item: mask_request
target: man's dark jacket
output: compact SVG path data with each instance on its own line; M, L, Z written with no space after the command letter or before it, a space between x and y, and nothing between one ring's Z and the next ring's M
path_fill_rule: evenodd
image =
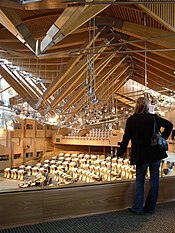
M126 150L130 139L131 141L131 147L130 160L131 164L135 164L137 165L147 163L155 162L162 159L167 157L167 153L162 151L158 150L151 146L151 136L153 135L154 131L154 116L157 124L156 134L157 133L159 132L157 131L163 128L163 131L161 130L162 134L166 140L168 138L170 134L173 127L173 125L170 121L166 120L155 114L153 114L155 115L149 113L147 114L134 114L130 117L127 119L125 131L122 142L121 141L120 147L117 153L118 157L122 156Z

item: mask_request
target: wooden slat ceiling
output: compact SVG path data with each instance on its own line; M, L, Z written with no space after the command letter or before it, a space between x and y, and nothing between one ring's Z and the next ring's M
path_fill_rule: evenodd
M68 113L70 117L82 110L91 97L86 95L87 88L85 82L93 86L98 103L93 100L89 106L91 108L99 108L115 95L119 89L128 79L132 79L144 85L147 76L147 86L152 89L163 93L169 96L168 88L175 92L175 34L173 22L175 5L171 3L164 4L159 1L161 12L158 11L158 4L133 4L124 4L124 2L119 4L112 4L112 1L107 1L103 4L94 4L81 6L77 5L71 7L64 2L53 0L51 1L47 0L21 5L19 1L7 0L9 1L1 0L0 5L0 47L1 59L6 59L13 64L13 69L7 65L2 65L0 72L6 81L17 91L19 95L33 107L43 114ZM28 84L18 81L19 77L13 74L14 66L19 66L20 71L25 71L31 73L30 78L37 81L36 87L32 86L35 94L29 90ZM88 78L87 63L89 64L93 77ZM21 76L21 80L26 80L26 76L19 72Z

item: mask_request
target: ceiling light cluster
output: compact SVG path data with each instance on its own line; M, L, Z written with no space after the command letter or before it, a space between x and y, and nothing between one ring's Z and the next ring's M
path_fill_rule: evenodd
M105 125L105 127L109 127L112 122L117 123L121 120L126 118L133 113L134 109L129 106L125 105L121 108L115 103L113 98L109 99L108 98L104 99L100 98L98 101L95 90L95 73L93 61L94 60L87 56L87 74L86 79L83 85L85 90L84 97L75 104L75 103L66 111L64 111L66 105L69 101L70 96L65 98L59 102L57 106L53 109L55 113L54 118L50 113L45 114L45 112L39 112L35 109L31 108L27 103L18 103L12 106L4 106L11 109L13 115L19 116L23 118L29 117L30 118L35 119L42 123L48 123L57 125L59 127L81 128L97 124ZM165 87L162 88L167 92L169 92L169 96L163 95L135 82L133 85L134 89L143 90L142 94L147 92L150 95L152 103L155 105L155 111L159 112L163 110L165 111L175 104L175 91ZM40 81L40 77L32 77L32 74L23 70L13 64L5 59L0 59L0 65L4 65L8 66L10 70L12 70L21 81L23 80L31 83L31 85L37 88L38 81ZM82 102L82 106L80 110L76 111L76 107ZM40 93L42 96L46 88L43 82L43 89ZM76 112L74 115L74 110ZM132 66L134 67L134 63Z

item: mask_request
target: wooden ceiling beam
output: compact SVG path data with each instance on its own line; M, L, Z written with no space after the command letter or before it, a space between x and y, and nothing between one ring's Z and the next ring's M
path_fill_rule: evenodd
M30 58L34 58L35 56L34 54L28 51L26 52L19 52L18 49L12 49L7 46L1 45L0 48L2 50L4 50L4 57L3 55L4 59L6 56L8 60L9 56L10 53L10 57L19 57L17 58L21 57Z
M52 83L48 88L46 92L44 93L43 98L44 101L52 95L57 90L63 85L71 79L73 79L75 75L79 72L86 66L87 58L83 58L83 54L81 54L77 57L71 58L70 60L64 68L61 74L59 74L59 79L55 79ZM86 50L89 46L91 46L100 33L100 32L94 37L96 38L92 38L90 42L88 41L87 40L85 46ZM106 42L101 45L109 44L111 42L106 40ZM106 48L104 47L105 48L100 48L97 52L102 51ZM98 55L97 57L99 57Z
M0 3L0 7L12 8L17 9L21 9L21 10L25 8L20 4L16 2L15 2L12 0L1 0Z
M175 61L173 58L171 61L170 57L171 53L170 55L169 52L147 52L147 54L148 58L152 61L154 61L161 66L162 65L167 68L170 69L171 69L175 70ZM134 50L135 46L137 48L144 49L144 47L139 45L140 44L132 43L133 47L132 45L131 50ZM145 56L145 54L143 53L139 53L141 56ZM148 48L149 49L151 49L149 43ZM139 54L137 53L133 53L133 56L135 56L135 54ZM166 57L165 54L165 53L167 53Z
M0 43L10 43L10 44L14 43L15 44L19 42L18 39L14 38L15 39L8 38L4 38L6 39L0 39Z
M10 86L12 86L15 91L25 100L26 100L31 107L35 107L34 106L36 102L36 98L35 100L32 95L29 94L28 90L21 86L19 82L18 82L13 78L12 77L1 65L0 67L0 72L2 76L7 82Z
M125 72L121 77L119 81L115 87L113 93L114 96L116 92L125 84L128 79L129 81L130 75L131 77L130 73Z
M9 69L8 66L4 65L2 66L0 66L0 72L3 77L23 99L33 108L36 109L36 107L41 98L41 94L37 89L40 87L36 84L35 83L35 87L25 79L24 80L24 81L19 80L19 77L15 76L17 75ZM41 104L39 109L37 110L42 111L49 105L48 101L46 104ZM23 78L22 75L21 78ZM18 80L20 81L17 81Z
M104 88L99 89L98 87L97 94L97 98L100 98L98 97L102 98L103 96L107 96L108 92L111 96L111 92L114 92L110 89L114 89L114 91L116 87L115 86L115 85L119 86L117 85L119 81L119 80L127 71L130 67L131 66L126 63L124 63L120 65L119 69L118 69L115 77L113 81L113 79L109 81L111 82L108 83L107 81L105 86L104 84L104 87L106 88Z
M29 72L41 73L41 72L45 73L46 76L47 72L49 72L58 73L60 69L60 67L66 64L67 63L61 63L63 64L47 65L39 65L38 69L36 66L37 65L30 65L30 67L26 66L28 65L26 64L20 67L20 70L23 70Z
M89 32L87 31L83 33L82 32L74 34L68 35L64 40L59 42L49 49L49 51L55 48L58 49L67 48L67 49L72 46L80 45L85 44L87 40L89 37Z
M122 70L121 68L120 71L116 73L115 81L110 81L107 86L102 90L104 91L97 92L97 99L99 100L97 104L95 104L95 105L91 103L89 106L89 109L93 109L91 108L95 107L95 109L98 109L100 105L107 103L109 100L115 93L117 91L121 88L129 77L130 76L127 72L127 71L129 67L125 63L125 67L124 65ZM85 113L81 115L84 116L85 114ZM105 97L107 96L108 98Z
M113 79L110 83L105 82L107 83L105 85L104 78L105 80L110 77L109 70L106 72L105 72L104 76L101 77L102 83L103 81L104 88L99 88L99 86L101 86L99 82L98 87L96 84L95 92L98 100L99 98L99 100L103 99L106 94L106 90L107 92L111 86L115 85L118 81L118 80L127 70L130 66L125 64L122 64L122 66L121 64L117 70L117 74L115 78L115 82ZM70 114L69 119L80 110L85 103L86 100L83 97L83 101L79 101L79 102L74 109L72 114ZM91 106L95 104L93 104L91 103L89 107L90 107L91 110ZM115 72L115 69L114 70Z
M98 83L102 81L104 76L105 76L105 73L110 73L108 72L112 69L111 68L107 71L103 71L105 72L102 74L101 73L112 59L113 59L116 53L115 53L111 55L106 55L105 58L100 61L99 61L97 65L95 64L96 83L97 87L98 85ZM63 112L67 111L71 106L83 97L85 91L85 87L84 86L80 86L77 90L74 91L72 95L67 104L65 105L64 110ZM113 65L116 65L116 62L119 66L118 62L119 63L121 59L119 58L114 61ZM100 74L102 75L99 75Z
M43 0L41 1L28 4L24 4L24 9L27 10L31 10L52 9L65 8L67 7L67 3L65 3L61 0Z
M148 88L149 88L155 91L162 90L162 86L159 82L155 81L158 79L154 79L151 77L152 76L148 74L147 78L148 84ZM139 84L143 84L141 85L145 86L145 78L144 74L140 73L133 73L133 76L132 74L131 79L139 83Z
M167 79L166 79L164 75L161 74L163 73L157 72L156 71L156 70L152 68L149 68L148 66L147 72L147 76L151 79L149 80L155 79L156 81L157 82L161 84L161 86L172 85L172 82ZM145 70L145 66L144 68L143 64L138 64L137 62L136 66L140 70L140 74L142 69L143 72L141 73L144 74Z
M154 44L147 42L147 47L146 49L151 51L146 51L149 53L155 54L161 57L160 58L160 59L163 58L167 59L167 63L171 63L172 65L172 67L174 67L175 57L175 51L166 51L166 48L164 52L164 47L156 47L155 44ZM143 51L144 54L145 46L144 42L137 43L131 42L130 45L131 50L136 50L132 47L140 48L139 49ZM159 50L160 48L160 52Z
M86 70L85 68L77 74L72 81L72 79L71 79L62 87L60 92L59 93L51 103L51 107L53 108L61 101L65 98L69 96L76 88L80 87L85 80L85 74Z
M121 73L124 69L125 65L126 67L126 63L124 63L124 62L126 58L127 57L122 57L124 58L120 59L120 61L116 62L116 64L112 67L113 68L109 67L105 75L103 75L103 81L99 81L101 82L97 81L96 84L96 90L98 93L98 89L101 89L103 85L109 78L114 72ZM113 82L115 83L116 79L120 78L117 75L117 78L114 78Z
M175 79L174 74L174 70L172 67L171 69L166 67L164 67L164 64L158 65L159 63L157 65L157 61L150 59L148 55L146 59L147 65L150 65L148 66L153 67L157 69L157 70L163 72L161 73L167 76L165 77L169 76L170 79ZM145 55L141 53L140 54L138 53L136 54L134 54L133 58L137 61L139 61L143 63L144 65L145 63Z
M124 95L121 95L120 90L121 87L125 85L123 84L127 83L125 82L130 79L130 73L129 75L126 71L126 73L124 73L117 84L114 90L113 91L113 95L117 101L118 101L122 102L119 104L121 105L121 103L127 106L132 107L136 106L135 105L135 100Z
M156 75L157 76L164 81L168 83L168 82L173 83L175 80L175 79L174 75L168 75L162 70L156 67L151 64L147 64L147 71L149 71ZM145 69L145 65L143 61L137 60L136 67L142 67L142 69Z
M59 84L65 81L63 81L65 77L69 74L73 67L78 63L81 58L81 55L80 57L72 58L70 60L66 65L64 68L63 72L62 72L57 75L61 77L57 78L56 77L47 89L43 96L43 100L45 101L47 99L59 89Z
M43 52L52 46L60 41L64 38L64 35L61 33L60 32L63 25L66 24L67 21L70 20L75 11L76 13L80 9L77 7L72 7L70 8L66 8L63 12L58 18L55 22L49 29L46 34L46 35L43 39L40 44L40 48L39 49L41 53Z
M174 17L175 8L175 4L161 4L161 0L159 5L152 3L154 4L138 4L138 7L149 15L161 24L163 25L171 31L174 31L175 33L175 23L173 19Z
M123 33L127 35L132 36L136 38L143 39L147 40L147 41L155 44L160 45L166 48L173 48L174 50L175 44L175 36L174 32L160 30L160 29L153 28L146 26L141 25L134 23L124 21L122 26L121 28L117 28L115 27L114 29L121 33Z
M1 10L0 8L0 15L1 15L0 19L0 23L8 30L20 41L28 47L31 51L35 53L35 41L32 36L29 30L16 13L13 9L6 8L2 8Z
M156 80L150 79L148 77L148 86L147 86L148 88L157 92L161 94L163 94L169 96L170 93L166 90L167 89L162 88L162 85L161 83L154 81ZM139 74L140 78L138 78L138 75L132 75L131 79L143 85L143 86L145 85L144 76L145 75L140 75ZM163 86L164 87L166 87L172 90L175 90L175 85L171 84L169 85ZM142 90L143 92L145 91L143 90Z
M74 68L67 76L66 80L64 79L60 87L66 84L66 85L61 91L52 103L51 106L54 107L64 98L65 98L65 95L68 94L72 87L74 87L75 90L86 78L86 74L85 73L87 69L87 59L85 56L85 59L84 59L75 67ZM94 63L100 56L100 50L101 52L106 48L104 47L97 49L97 54L90 58L90 59L92 63L92 58ZM76 72L76 75L73 75L72 77L72 71L75 74ZM109 41L105 42L108 43L109 43ZM77 71L78 70L79 70L78 74ZM78 69L77 68L78 66Z
M149 42L159 45L160 45L166 48L170 48L174 49L175 45L175 36L174 32L166 31L164 31L160 29L154 28L147 26L130 22L121 20L115 18L109 17L99 17L97 20L97 26L104 25L102 26L106 25L109 27L113 28L113 30L126 35L131 36L135 38L141 39L143 40L144 39Z
M50 28L46 34L46 35L40 44L40 49L41 53L48 49L50 47L54 45L52 44L56 44L62 40L66 37L71 33L88 21L94 17L109 6L110 5L105 4L104 5L86 6L88 5L77 7L70 7L65 9L64 11ZM100 0L103 1L105 0Z
M67 5L68 4L61 1L63 0L51 0L53 1L48 0L44 0L36 2L25 4L21 4L12 0L1 0L0 3L0 7L4 7L16 9L25 10L35 10L48 9L52 9L65 8Z

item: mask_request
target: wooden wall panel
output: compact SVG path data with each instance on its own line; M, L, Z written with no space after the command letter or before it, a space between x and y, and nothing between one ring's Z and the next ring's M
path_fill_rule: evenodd
M27 139L27 137L32 138L30 137L34 138L35 136L35 131L36 121L31 119L27 119L26 117L25 122L25 130L24 128L25 135L24 135Z
M2 171L7 167L11 167L11 158L10 160L11 154L11 146L9 142L9 141L6 140L5 144L3 145L2 140L1 142L2 144L0 144L0 171ZM1 130L0 132L1 134Z
M68 218L86 215L95 214L125 209L128 207L132 206L134 197L135 183L134 181L127 181L125 182L120 182L111 184L107 184L88 186L71 188L67 188L58 190L52 190L44 191L43 214L43 221L55 220L56 219ZM175 181L175 177L168 177L161 179L160 185L160 189L158 203L166 202L175 200L175 186L173 185ZM145 198L148 191L149 185L149 181L146 181L145 192Z
M12 138L19 138L24 137L24 120L19 118L18 116L17 121L18 122L14 123L14 131L11 132L12 136L11 134Z
M160 203L170 201L174 201L175 199L175 177L171 176L173 177L165 177L160 179L160 189L158 201Z
M61 219L102 213L124 209L132 205L134 196L134 191L135 181L118 182L109 184L88 185L77 187L73 187L69 186L60 188L32 191L26 191L11 193L0 193L0 229L22 225L46 222ZM161 178L160 185L160 189L158 203L166 202L175 200L175 177L167 177ZM146 185L145 193L147 193L149 183L147 180Z
M79 187L71 188L66 188L58 190L52 190L44 191L43 197L45 201L44 200L43 207L43 221L46 221L61 218L66 218L85 215L112 211L121 209L125 208L130 205L131 205L133 197L133 193L134 187L133 182L120 182L122 183L96 185Z
M6 193L1 193L0 196L0 229L17 226L30 224L41 223L42 221L42 192L32 191L28 192L24 192Z
M52 126L47 124L45 126L45 135L46 137L50 137L51 139L52 135Z
M46 139L44 144L45 152L50 151L54 151L54 149L53 145L50 140L49 138L47 141Z
M35 134L37 138L45 138L45 125L39 124L41 123L36 122L35 125L35 130L36 130Z

